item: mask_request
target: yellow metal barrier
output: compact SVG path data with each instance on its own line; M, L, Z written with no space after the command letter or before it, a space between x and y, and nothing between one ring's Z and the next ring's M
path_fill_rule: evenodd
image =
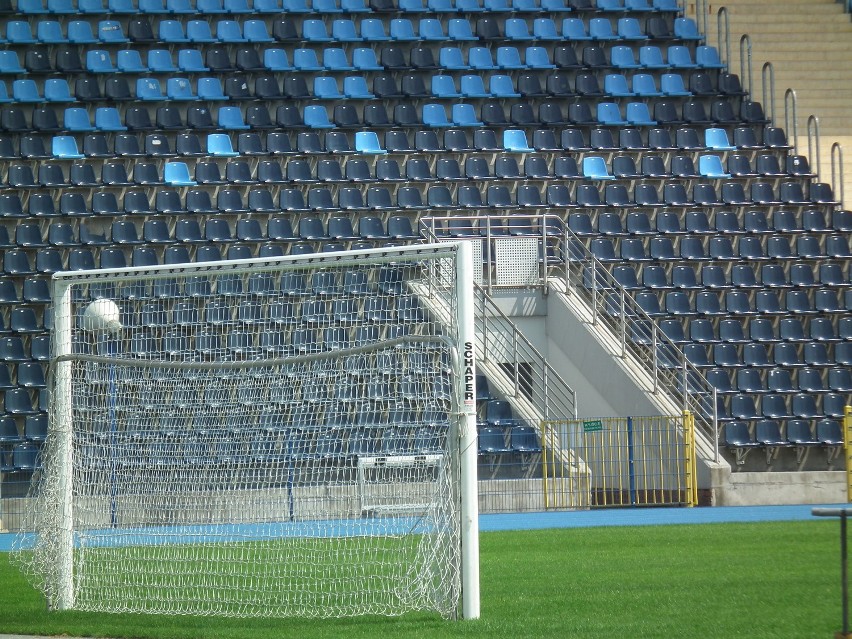
M694 417L688 412L678 416L663 416L561 420L543 422L541 428L543 448L542 463L542 485L545 509L555 509L657 505L678 505L693 506L697 504L697 468L695 452Z

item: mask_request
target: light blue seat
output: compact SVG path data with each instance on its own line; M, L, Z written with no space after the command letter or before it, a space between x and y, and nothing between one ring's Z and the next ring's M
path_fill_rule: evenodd
M533 37L529 30L526 20L518 18L511 18L506 20L504 24L505 38L509 40L522 41L532 40Z
M342 99L345 97L340 91L335 77L325 77L315 77L313 83L313 94L316 99L327 99L331 100L336 99Z
M104 14L107 13L106 7L104 5L103 0L78 0L77 5L77 12L81 14L90 15Z
M420 39L426 41L444 41L448 39L439 20L435 18L423 18L419 20L418 27L418 31Z
M340 0L340 5L343 12L352 14L355 13L370 13L371 9L366 5L365 0Z
M247 14L254 13L253 8L249 6L248 0L224 0L223 5L226 12L231 15Z
M122 123L120 115L117 108L113 107L98 107L95 111L94 127L98 130L108 132L124 131L128 128Z
M339 47L331 47L323 49L323 58L322 63L325 69L332 71L350 71L355 68L349 62L345 50Z
M480 13L486 11L485 7L481 4L479 0L455 0L455 4L456 10L460 13Z
M592 39L588 32L587 33L585 22L579 18L564 18L562 22L562 35L565 40L578 41L590 40Z
M191 82L187 78L173 77L167 80L166 89L166 94L169 100L178 101L192 101L200 99L193 91Z
M236 157L240 154L234 150L230 136L223 133L212 133L207 135L207 151L210 156L219 157Z
M533 22L532 35L534 40L543 41L557 41L562 40L562 36L558 32L556 24L552 18L536 18Z
M340 42L360 42L365 39L363 35L359 35L353 20L349 19L335 19L332 23L331 37L333 41Z
M35 44L39 41L33 35L29 22L20 20L12 20L6 23L6 41L11 44Z
M633 91L637 96L648 97L654 97L663 95L662 91L659 90L653 76L649 73L637 73L633 75Z
M342 13L342 9L337 6L336 0L312 0L312 8L314 13L327 14Z
M355 134L355 150L357 153L377 155L385 154L388 152L381 147L377 133L373 131L357 131Z
M164 0L138 0L138 9L140 13L153 14L168 14L169 12L164 3Z
M620 12L625 10L624 4L619 0L596 0L596 7L599 12Z
M186 43L190 41L185 32L183 25L180 21L171 19L160 20L158 27L158 39L163 42L170 43ZM213 42L215 41L210 34L209 24L204 21L203 26L199 25L196 29L201 29L206 28L209 39L205 40L192 40L196 42Z
M452 0L427 0L427 9L433 13L456 13L456 8L452 2Z
M482 126L483 123L478 119L473 105L466 103L456 103L452 105L451 114L452 122L455 126L464 127L475 127ZM474 76L480 79L479 76Z
M68 41L74 44L93 44L99 42L92 30L91 24L87 21L83 20L75 20L68 23L66 30Z
M123 49L116 52L116 71L123 73L131 73L136 74L147 73L149 70L147 66L142 63L140 52L135 49Z
M61 24L55 20L42 20L37 23L36 30L36 39L40 42L46 44L58 44L67 43L68 41L63 32Z
M324 69L323 65L320 63L315 50L306 48L296 48L293 53L293 68L300 71L320 71Z
M447 30L447 35L450 40L457 41L476 41L480 38L473 34L470 22L464 18L454 18L449 20Z
M219 128L229 130L247 130L251 128L244 120L242 113L239 107L231 106L223 106L218 108L217 117L217 121Z
M286 49L278 48L270 48L264 50L263 59L263 63L266 68L271 71L290 71L294 68L290 63Z
M66 135L53 136L52 143L52 153L55 158L62 159L81 159L85 156L78 151L76 140L74 136Z
M617 45L612 47L611 52L611 62L612 66L618 69L636 69L641 67L641 63L637 63L631 47L623 45Z
M406 18L397 18L390 21L389 33L391 40L398 41L415 41L419 39L414 30L414 27L410 19Z
M670 45L667 50L667 60L669 67L673 68L688 69L693 69L698 68L698 65L693 62L689 48L682 45Z
M173 63L170 51L166 49L150 49L147 54L147 65L151 72L158 73L173 73L179 71Z
M636 126L652 126L658 123L651 117L647 103L643 102L630 102L626 105L625 112L625 118L629 124Z
M129 42L123 31L121 23L116 20L103 20L98 23L98 39L101 43L108 44L117 44Z
M669 96L688 96L693 95L686 88L684 84L683 77L677 73L671 73L667 74L662 74L660 81L660 89L663 94Z
M494 64L490 49L483 47L471 47L468 51L468 61L471 68L478 70L494 70L499 68Z
M297 14L302 13L310 13L313 11L307 0L282 0L281 4L282 6L282 12L286 14L295 13Z
M107 0L107 13L114 14L120 14L124 15L137 14L138 10L132 0Z
M506 129L503 133L503 147L505 151L519 153L530 153L535 150L529 146L525 131L521 129Z
M441 68L448 70L467 70L471 68L464 60L463 51L458 47L442 47L439 51L439 59L438 63Z
M43 0L18 0L17 5L17 12L26 15L43 15L48 13L48 9L44 5Z
M117 70L113 63L108 51L97 49L87 50L86 57L86 69L91 73L97 74L104 73L115 73Z
M314 129L330 129L336 126L330 122L326 108L321 105L307 105L304 109L304 122L307 127Z
M191 0L166 0L165 5L168 13L174 15L186 15L196 13L196 9L190 1Z
M217 77L200 77L197 82L197 93L200 100L209 101L223 101L229 99L224 93L220 79Z
M601 41L617 40L617 35L613 32L611 23L608 18L592 18L589 22L589 35L592 40Z
M11 103L13 100L8 94L7 88L5 82L0 81L0 103Z
M20 61L16 52L11 50L7 50L3 51L0 51L0 73L5 74L18 75L22 75L26 73L25 69L21 66Z
M253 43L269 43L274 42L267 29L266 24L263 20L253 19L248 19L243 24L243 31L246 41Z
M282 10L282 5L280 0L253 0L253 6L254 12L258 14L279 14Z
M724 128L711 127L705 130L705 145L708 149L724 151L729 150L736 150L735 146L731 145L728 139L727 132Z
M424 0L399 0L398 5L399 11L407 13L425 13L427 10Z
M369 100L376 97L368 88L365 76L345 76L343 83L343 95L350 99L356 99Z
M358 47L353 50L352 59L354 68L363 71L383 70L385 68L379 62L373 49L369 47Z
M431 103L423 105L423 122L425 126L433 128L441 128L451 126L451 122L448 120L445 108L442 104Z
M44 102L44 98L39 92L38 87L35 81L30 79L13 80L12 89L12 96L14 101L20 103L39 103Z
M565 0L541 0L540 4L542 11L552 13L569 12L573 10L570 6L567 5Z
M71 94L67 80L64 78L51 78L44 81L44 93L45 101L53 103L65 103L76 102L75 98Z
M663 59L662 52L659 47L651 45L646 45L639 48L639 63L640 67L648 69L664 69L669 67Z
M167 99L162 92L159 80L155 78L138 78L136 82L136 99L143 101L161 101Z
M390 37L386 33L384 27L384 23L382 20L373 18L366 18L361 21L360 26L360 30L361 40L368 42L390 41Z
M463 96L467 98L484 98L491 97L490 92L486 90L482 76L478 75L469 74L461 76L460 85L460 91Z
M636 95L629 87L626 76L622 74L606 74L604 78L604 91L607 95L615 97L628 97Z
M174 186L195 186L197 183L191 177L187 164L184 162L166 162L164 166L163 178L165 183Z
M721 157L716 155L703 155L699 157L699 164L698 169L700 174L705 177L712 178L730 178L731 176L723 167Z
M673 33L676 38L683 40L689 40L698 41L703 40L703 36L699 32L696 22L692 18L684 17L679 17L674 20L673 25Z
M522 69L527 68L521 60L519 49L513 46L501 46L503 47L498 47L496 55L496 64L499 69L511 70L514 69Z
M515 90L512 79L509 75L501 74L493 74L489 80L489 89L492 96L499 98L514 98L521 97L519 93Z
M179 49L177 59L177 65L179 70L189 73L203 73L210 70L203 61L201 51L197 49Z
M582 162L582 172L584 177L591 180L612 180L616 178L611 174L604 158L599 156L585 156Z
M525 66L530 69L554 69L557 67L551 61L547 50L545 47L535 46L526 47L524 59Z
M613 102L600 102L596 105L597 119L600 124L608 126L623 126L627 124L627 122L622 116L618 104Z
M706 45L701 45L696 48L695 59L697 66L708 69L722 69L726 66L722 63L717 47Z
M302 23L302 37L309 42L331 42L332 39L325 27L325 23L321 20L318 20L314 18L309 18Z
M242 31L240 23L235 20L225 19L218 21L216 27L216 38L219 42L226 43L244 43L248 41Z
M454 98L461 97L461 94L456 87L453 77L449 75L439 74L431 76L431 92L433 96L440 98Z
M637 18L627 17L629 18L619 18L617 25L617 34L619 39L624 40L635 40L633 41L647 40L648 36L644 33Z

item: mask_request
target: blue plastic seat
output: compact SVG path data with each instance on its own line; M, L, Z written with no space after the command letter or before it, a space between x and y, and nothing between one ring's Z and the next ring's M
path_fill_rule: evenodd
M376 97L368 88L365 76L356 76L348 75L344 78L343 85L343 93L346 98L354 99L369 100Z
M483 47L471 47L468 51L468 61L471 68L478 70L494 70L498 68L493 61L490 49Z
M98 39L101 43L108 44L124 43L129 42L128 38L124 34L122 26L120 22L115 20L103 20L98 23L98 30L97 35Z
M639 60L638 60L640 67L648 69L665 69L670 67L663 59L662 53L659 47L651 45L646 45L639 48Z
M216 40L223 43L243 43L248 41L243 32L240 23L235 20L223 19L216 22ZM189 36L189 27L187 30Z
M450 40L457 41L475 41L479 39L473 32L469 21L464 18L453 18L449 20L447 28L447 35Z
M597 105L597 120L601 125L610 126L624 126L628 124L626 120L622 116L618 104L613 102L599 102Z
M313 87L313 94L315 99L322 99L339 100L345 97L340 91L336 79L328 76L318 76L314 78Z
M530 153L535 151L528 144L525 131L521 129L506 129L503 133L503 149L508 152L525 153Z
M736 150L736 147L731 145L728 140L727 131L721 128L712 127L705 129L705 145L708 149L724 151L731 150Z
M372 18L364 18L360 24L360 39L366 42L374 42L389 41L390 38L385 31L383 20ZM420 37L423 38L422 32Z
M213 42L215 41L210 34L209 24L204 21L203 25L193 26L194 34L195 37L200 37L199 31L206 28L207 39L190 40L184 30L184 27L181 21L172 19L160 20L158 26L158 39L163 42L168 43L207 42ZM189 25L201 21L190 21L187 26L189 29Z
M673 33L676 38L683 40L693 40L698 41L704 39L699 31L696 23L692 18L684 17L679 17L674 20L673 27Z
M592 40L586 29L586 23L580 18L565 18L562 22L562 35L565 40L573 41Z
M166 162L164 166L163 177L165 183L174 186L193 186L197 184L196 181L191 178L187 164L184 162Z

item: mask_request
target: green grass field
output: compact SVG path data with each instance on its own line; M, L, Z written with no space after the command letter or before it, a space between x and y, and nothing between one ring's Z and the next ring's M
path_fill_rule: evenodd
M481 536L482 619L468 622L443 621L435 615L415 614L397 618L360 618L318 621L297 619L231 619L78 613L47 613L41 597L4 558L0 559L0 633L9 633L157 639L265 639L331 637L361 638L390 637L568 637L577 638L640 637L773 638L829 638L841 625L838 524L832 520L776 523L567 529L537 531L485 533Z

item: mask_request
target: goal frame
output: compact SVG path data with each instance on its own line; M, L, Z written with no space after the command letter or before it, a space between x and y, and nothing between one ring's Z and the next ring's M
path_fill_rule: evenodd
M149 276L167 276L176 274L237 271L244 272L253 267L262 269L290 263L317 266L324 264L340 266L356 260L369 263L388 261L394 256L452 257L455 263L456 323L458 337L453 378L457 403L459 485L456 490L460 505L459 514L461 618L476 620L480 615L479 542L477 471L477 444L475 395L474 272L471 247L468 242L447 242L403 247L371 249L329 254L223 261L54 273L52 280L52 299L54 314L52 365L53 383L52 410L58 466L56 475L58 520L57 561L55 576L56 608L62 610L73 609L75 601L74 582L73 442L72 437L73 408L71 371L73 322L72 286L84 282L118 282Z

